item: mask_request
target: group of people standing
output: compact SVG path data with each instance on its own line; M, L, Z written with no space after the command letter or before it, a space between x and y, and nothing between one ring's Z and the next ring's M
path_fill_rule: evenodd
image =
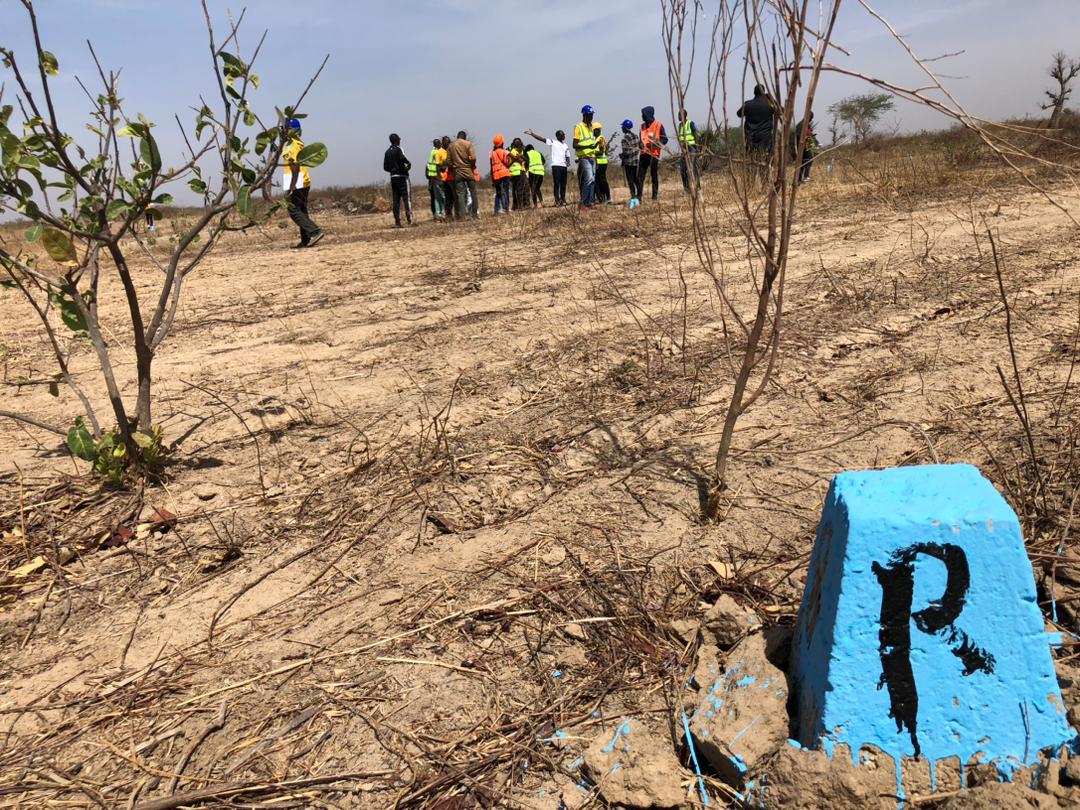
M504 136L495 134L486 162L494 189L494 214L498 215L543 205L543 182L548 169L551 173L554 207L565 206L568 175L576 161L580 209L587 210L612 201L607 171L615 150L612 136L605 135L591 105L584 105L569 142L561 129L551 139L529 129L522 133L549 148L549 158L516 136L507 148ZM481 179L480 164L475 147L463 130L453 140L448 136L434 139L424 168L434 220L479 218L477 184ZM638 206L644 198L646 177L650 180L652 201L659 195L661 154L670 137L651 106L642 107L640 127L628 118L620 124L618 154L630 195L630 208ZM739 109L748 163L763 170L771 162L777 109L761 84ZM290 214L301 229L301 248L315 244L323 235L307 215L307 196L311 180L306 168L289 163L301 147L299 121L291 120L286 132L285 175ZM393 133L384 156L384 170L389 174L395 226L414 225L410 173L412 165L402 150L400 136ZM680 171L684 192L700 182L698 128L681 108L675 133L680 150ZM790 147L792 160L799 162L799 181L808 181L816 143L813 132L812 114L795 126Z
M774 134L777 117L777 106L769 96L764 86L756 85L754 95L738 109L737 114L743 121L743 133L748 160L752 170L764 173L772 158L774 143ZM789 147L790 159L799 165L799 182L809 182L811 167L818 145L813 129L813 111L804 120L797 123L792 133Z
M508 149L503 135L494 135L486 166L494 188L494 215L543 205L543 180L550 168L554 207L565 206L568 174L576 162L579 191L579 207L586 210L613 201L607 173L615 148L611 135L606 137L591 105L585 105L569 143L563 130L558 130L552 139L529 129L522 133L549 148L549 158L519 137L513 137ZM437 220L478 218L476 187L482 176L475 147L462 130L453 141L447 136L434 139L425 167L432 217ZM641 109L642 119L639 132L630 118L622 121L618 155L631 196L631 208L641 202L646 176L651 178L652 200L658 198L660 153L669 140L663 124L656 117L652 106ZM384 155L384 169L390 176L393 213L396 227L414 224L409 175L412 165L404 155L398 134L390 134L390 146ZM681 112L677 136L683 154L682 175L685 190L700 178L696 125Z

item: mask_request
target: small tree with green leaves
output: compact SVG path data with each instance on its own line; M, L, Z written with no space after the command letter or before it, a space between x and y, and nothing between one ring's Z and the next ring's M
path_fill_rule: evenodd
M15 104L4 104L0 88L0 209L17 213L28 219L27 242L40 242L48 258L35 259L32 251L0 245L0 266L4 285L17 292L36 312L58 366L49 391L59 397L61 383L77 397L82 412L70 428L48 424L28 415L0 410L0 414L66 436L71 451L92 463L96 472L118 481L132 468L155 468L162 456L162 435L152 418L153 360L171 330L186 281L226 232L251 227L284 203L279 202L256 215L253 192L268 187L283 150L278 128L285 117L303 117L298 107L326 64L326 58L294 102L269 119L259 115L249 102L260 81L253 68L266 37L266 31L248 56L241 53L239 34L243 15L229 25L228 35L219 44L206 3L202 2L216 92L210 101L200 97L188 126L175 116L185 147L173 162L163 159L152 123L126 106L120 94L119 72L105 71L91 45L97 90L75 77L90 103L90 119L74 133L61 123L50 84L61 72L60 60L44 46L33 0L22 0L34 41L26 61L10 47L0 45L0 58L15 88ZM203 200L195 220L170 237L167 255L154 245L154 237L135 228L150 207L172 204L172 190L182 183ZM98 292L103 278L111 274L121 282L133 346L110 345L103 334ZM105 421L92 404L99 389L76 380L71 370L72 347L80 344L92 347L100 374L94 378L111 406L111 419ZM140 296L132 272L132 258L142 256L160 272L151 294ZM133 348L136 380L134 392L125 391L116 375L115 352ZM312 167L327 157L323 144L311 144L301 152L300 161ZM75 332L76 342L64 337L64 329Z
M864 142L877 122L887 113L894 109L894 97L887 93L871 93L849 96L835 103L828 108L832 117L850 131L853 143L860 144Z

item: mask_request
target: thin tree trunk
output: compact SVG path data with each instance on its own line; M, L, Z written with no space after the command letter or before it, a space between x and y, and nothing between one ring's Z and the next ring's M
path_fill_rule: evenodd
M1055 129L1059 128L1064 106L1064 98L1063 94L1056 98L1048 126L1051 129Z
M757 362L757 348L767 319L768 305L777 271L771 256L768 260L771 266L767 269L759 296L757 313L752 326L725 420L717 454L705 510L705 518L716 521L719 513L721 494L725 487L726 468L729 457L734 428L742 410L742 403L750 377Z
M151 366L154 354L146 347L137 359L138 393L136 407L136 430L149 433L151 426Z

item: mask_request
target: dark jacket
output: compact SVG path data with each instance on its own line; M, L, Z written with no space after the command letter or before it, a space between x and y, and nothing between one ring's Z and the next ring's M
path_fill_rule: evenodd
M736 113L743 121L747 146L753 148L770 149L772 144L775 115L775 110L766 95L760 95L746 101Z
M800 158L809 158L817 144L812 122L807 128L804 121L799 121L792 133L789 145L790 156L792 160L796 160ZM801 154L799 149L800 143L802 148ZM805 128L805 141L804 138L804 126Z
M400 146L392 145L386 151L384 157L384 171L388 172L392 177L397 176L407 176L411 168L411 163L405 156Z

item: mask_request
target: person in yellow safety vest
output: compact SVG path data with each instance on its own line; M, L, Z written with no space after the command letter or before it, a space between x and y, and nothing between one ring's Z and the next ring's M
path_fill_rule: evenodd
M528 163L528 175L531 192L532 205L537 208L541 207L543 198L542 187L545 174L545 159L539 150L533 148L531 144L525 147L525 153Z
M595 206L596 165L596 143L593 133L593 123L594 109L589 105L584 105L581 110L582 120L575 127L573 145L578 162L578 176L580 193L579 208L590 209Z
M309 218L308 209L311 182L310 171L298 160L303 147L301 121L295 118L289 118L281 126L281 134L284 141L281 156L284 164L282 189L286 197L288 213L293 222L298 226L300 233L300 241L294 247L301 248L312 247L323 238L324 232Z
M680 172L685 193L690 193L689 175L692 169L696 188L700 181L699 149L697 143L695 122L689 120L685 109L681 109L678 124L678 138L681 149Z
M607 172L609 160L607 142L602 133L602 125L594 122L593 131L596 143L596 189L595 196L597 205L611 204L611 193L607 178Z
M529 201L528 160L525 154L525 147L520 137L515 137L511 143L509 168L511 177L512 201L511 210L521 210L530 207Z
M445 205L445 200L440 172L441 165L446 159L446 154L442 147L441 139L436 137L433 141L433 147L429 154L425 170L428 185L432 215L435 220L440 220L444 218L443 210Z

